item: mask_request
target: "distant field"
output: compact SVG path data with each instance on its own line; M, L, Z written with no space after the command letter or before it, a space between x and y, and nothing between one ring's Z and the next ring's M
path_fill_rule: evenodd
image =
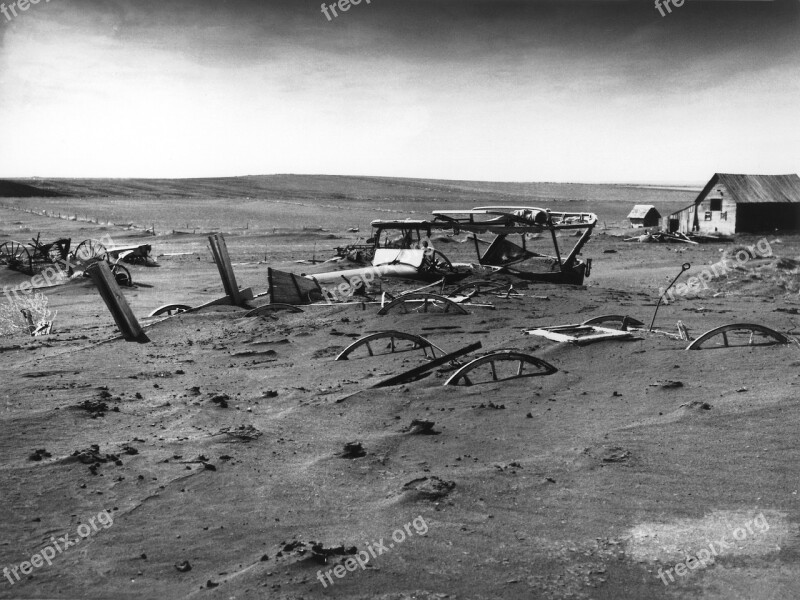
M66 197L2 198L3 205L121 225L156 226L157 231L234 231L248 228L252 231L270 232L274 229L299 229L303 227L322 227L336 232L359 226L364 233L373 219L420 217L437 208L468 208L481 205L515 205L540 206L558 210L595 212L607 228L622 225L633 204L653 204L665 215L692 202L698 191L693 190L636 186L588 184L475 182L360 177L307 176L279 175L275 176L187 180L26 180L20 183L35 187L49 194L58 193Z

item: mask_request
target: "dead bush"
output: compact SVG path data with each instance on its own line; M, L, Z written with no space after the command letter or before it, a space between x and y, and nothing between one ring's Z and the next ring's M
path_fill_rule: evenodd
M8 301L0 305L0 336L4 337L18 335L28 336L32 334L24 310L30 315L35 331L46 326L54 320L56 314L47 308L48 300L44 294L38 292L31 294L7 294Z

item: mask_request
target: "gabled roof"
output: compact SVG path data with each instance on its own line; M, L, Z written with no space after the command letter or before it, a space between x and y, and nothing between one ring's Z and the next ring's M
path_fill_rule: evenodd
M733 201L737 203L800 203L800 178L797 174L783 175L749 175L716 173L712 178L694 202L698 202L706 196L716 184L721 183L728 189Z
M635 205L627 217L628 219L637 218L644 218L653 211L656 217L660 217L660 215L653 205Z

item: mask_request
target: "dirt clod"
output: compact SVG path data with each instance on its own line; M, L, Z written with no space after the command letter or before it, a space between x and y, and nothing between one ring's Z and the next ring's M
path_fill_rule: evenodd
M187 561L183 561L179 563L175 564L175 569L180 572L188 572L192 570L192 566L188 560Z
M682 408L686 408L692 410L710 410L712 407L712 405L706 402L695 400L680 405Z
M37 449L29 456L29 460L34 461L40 461L45 458L49 458L53 455L45 449Z
M456 486L455 482L451 481L446 481L436 476L415 479L406 483L403 487L403 491L414 493L419 499L432 500L437 500L446 496L451 493Z
M361 457L366 456L366 452L360 442L349 442L344 445L344 451L340 455L341 458L350 459L360 458Z
M435 423L434 421L418 419L413 419L410 425L401 431L414 435L437 435L441 433L433 429Z

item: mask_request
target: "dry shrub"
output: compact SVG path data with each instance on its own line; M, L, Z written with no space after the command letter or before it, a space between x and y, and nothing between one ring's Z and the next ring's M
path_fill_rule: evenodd
M28 323L22 311L26 310L30 312L36 328L54 320L55 314L47 308L48 300L44 294L37 292L33 294L7 294L8 302L0 304L0 336L30 335Z

